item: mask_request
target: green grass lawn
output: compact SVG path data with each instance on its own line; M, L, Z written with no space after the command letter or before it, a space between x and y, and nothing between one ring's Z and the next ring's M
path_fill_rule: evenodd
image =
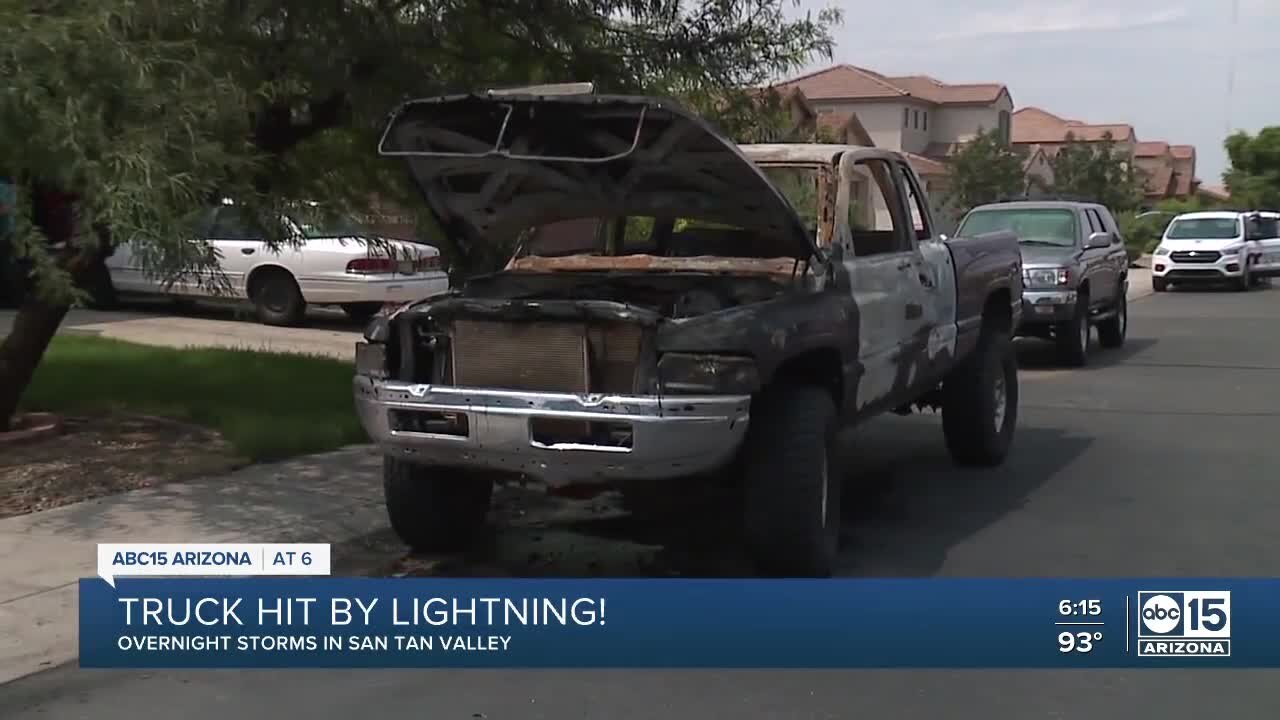
M350 363L326 357L212 348L177 349L151 346L91 336L60 335L54 338L23 400L23 410L87 415L119 412L161 416L200 424L219 431L241 455L255 462L329 450L348 444L368 441L354 411L351 383L353 368Z

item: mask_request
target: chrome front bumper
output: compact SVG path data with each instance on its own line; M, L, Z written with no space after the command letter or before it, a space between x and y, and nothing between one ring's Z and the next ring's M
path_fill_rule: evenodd
M525 473L554 486L587 481L670 478L718 469L734 458L748 428L750 396L669 397L533 392L439 386L379 380L358 374L354 379L355 404L364 429L386 454L425 464L476 468ZM631 447L579 444L546 444L535 441L529 422L536 418L631 425ZM391 415L398 411L439 413L465 417L465 429L456 434L400 430Z
M1062 322L1072 319L1075 315L1078 296L1075 290L1024 290L1022 300L1023 305L1021 322L1023 326Z

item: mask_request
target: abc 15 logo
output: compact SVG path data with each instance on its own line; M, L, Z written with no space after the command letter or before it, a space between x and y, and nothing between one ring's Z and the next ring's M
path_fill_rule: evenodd
M1139 638L1225 639L1230 637L1231 625L1231 591L1139 591L1138 596L1139 626L1138 631Z

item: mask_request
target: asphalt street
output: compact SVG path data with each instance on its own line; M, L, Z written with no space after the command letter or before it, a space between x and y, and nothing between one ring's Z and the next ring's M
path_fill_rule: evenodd
M1280 480L1280 287L1243 294L1218 291L1164 293L1132 304L1129 343L1120 351L1097 350L1089 368L1058 370L1043 345L1022 346L1022 398L1016 447L1006 466L994 471L959 471L949 465L936 416L888 417L853 431L847 439L850 477L842 574L853 576L1280 576ZM1275 718L1280 711L1280 673L1258 671L962 671L721 672L657 671L100 672L64 666L0 687L0 716L10 720L77 718L133 720L159 712L188 720L331 719L399 717L521 719L626 718L978 718L989 720L1040 718ZM577 530L615 536L651 532L634 525Z

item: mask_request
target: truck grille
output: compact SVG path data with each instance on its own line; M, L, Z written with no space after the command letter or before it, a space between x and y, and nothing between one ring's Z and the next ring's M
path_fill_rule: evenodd
M452 335L452 353L453 383L458 386L552 392L592 392L627 393L632 391L642 331L639 326L621 323L590 325L574 322L533 322L511 323L490 321L460 320L454 323Z
M1218 261L1221 255L1218 251L1177 251L1170 253L1170 257L1174 262L1181 263L1213 263Z

